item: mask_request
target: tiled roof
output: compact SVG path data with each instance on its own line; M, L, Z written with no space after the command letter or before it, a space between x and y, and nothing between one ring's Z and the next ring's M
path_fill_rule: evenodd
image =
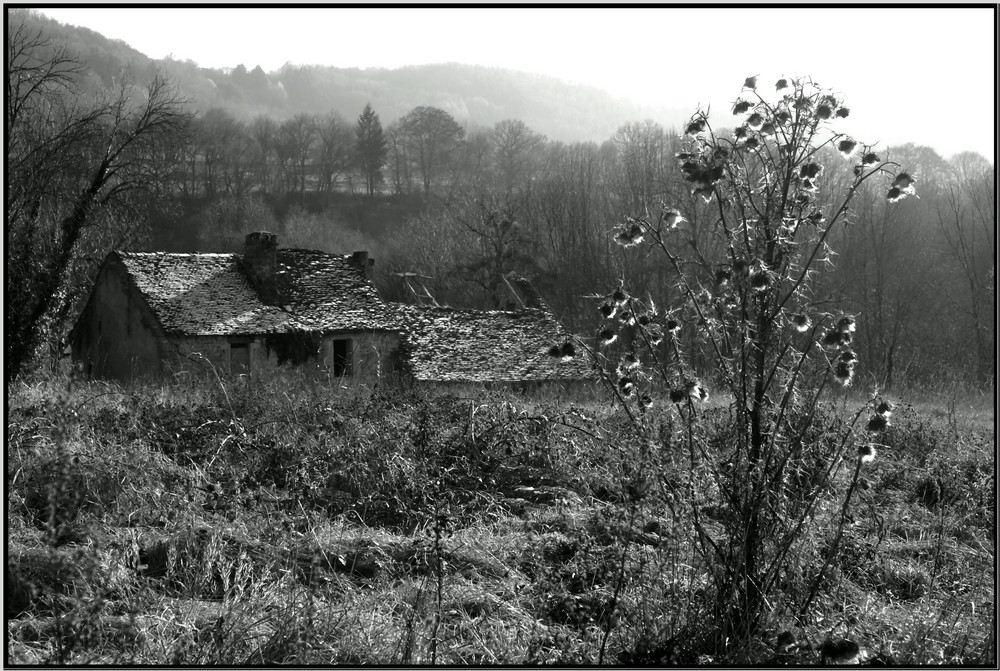
M503 382L576 380L594 378L592 367L583 351L570 361L564 361L549 354L551 346L564 344L570 336L546 310L532 309L513 312L491 311L467 311L450 308L393 304L407 328L404 340L412 373L417 380L457 382Z
M364 272L352 259L350 255L342 256L300 249L284 249L277 251L279 291L286 306L295 316L302 327L312 330L399 330L401 327L395 314L381 298L375 286L365 278Z
M303 250L277 250L277 282L282 295L280 307L264 304L240 267L241 254L192 254L117 252L129 275L167 332L195 335L243 335L285 332L304 329L321 331L398 330L399 326L393 313L380 298L377 291L350 257Z

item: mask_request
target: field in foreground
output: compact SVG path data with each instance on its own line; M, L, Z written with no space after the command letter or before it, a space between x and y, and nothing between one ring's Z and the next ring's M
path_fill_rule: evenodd
M720 641L715 635L710 561L699 549L691 516L720 544L726 540L719 493L692 456L674 441L676 409L654 408L659 435L641 493L635 490L635 437L614 407L592 400L470 392L461 396L399 393L331 393L291 383L250 390L216 385L128 387L56 379L8 389L6 601L9 663L46 664L574 664L815 664L823 641L847 638L861 645L863 659L890 664L994 664L995 459L993 421L898 398L896 413L859 485L836 559L823 571L821 557L843 497L843 477L819 497L816 520L789 552L763 626L749 641ZM705 450L725 450L729 413L724 401L701 410ZM857 404L842 398L823 412L815 440L840 431ZM800 607L813 584L820 590L804 611Z

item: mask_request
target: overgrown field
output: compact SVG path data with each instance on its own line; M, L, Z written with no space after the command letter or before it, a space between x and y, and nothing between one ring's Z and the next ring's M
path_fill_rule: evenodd
M831 487L817 494L816 516L786 553L761 629L747 641L719 640L712 574L723 569L704 548L727 542L721 494L704 456L728 450L731 411L724 398L697 408L697 453L683 441L677 406L654 404L655 440L639 440L619 410L599 399L519 396L470 390L455 394L350 390L335 393L290 379L251 389L234 385L119 386L54 379L11 387L7 406L7 662L37 664L575 664L815 664L824 641L856 640L866 660L891 664L994 664L995 466L992 411L941 408L898 397L894 417L844 510L843 498L855 464L835 464ZM809 433L809 449L782 496L804 496L815 473L823 470L824 445L839 440L862 401L842 396L816 415ZM825 561L839 514L848 519L832 562Z

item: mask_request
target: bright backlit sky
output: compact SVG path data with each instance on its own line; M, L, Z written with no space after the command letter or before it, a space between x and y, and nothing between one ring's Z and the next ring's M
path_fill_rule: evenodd
M141 8L39 8L45 14L64 23L86 26L110 38L121 39L152 58L190 59L206 67L260 66L270 72L287 62L348 67L395 67L413 64L455 62L512 68L589 84L642 104L693 109L700 103L727 112L747 76L757 74L769 85L781 76L806 75L843 93L852 113L844 128L861 140L892 144L910 141L931 146L944 156L971 149L994 161L996 90L994 8L907 7L779 8L584 8L334 8Z

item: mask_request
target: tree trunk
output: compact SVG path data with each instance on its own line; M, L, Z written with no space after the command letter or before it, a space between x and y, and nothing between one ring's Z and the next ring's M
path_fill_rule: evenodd
M15 334L8 334L12 339L11 349L5 365L5 378L8 385L23 371L34 355L40 344L44 319L51 311L59 288L65 280L66 273L73 256L73 252L90 210L104 184L108 166L102 164L95 172L89 187L79 195L69 216L64 219L60 226L60 243L58 251L45 273L41 273L33 288L39 300L30 311L27 319L18 324Z

